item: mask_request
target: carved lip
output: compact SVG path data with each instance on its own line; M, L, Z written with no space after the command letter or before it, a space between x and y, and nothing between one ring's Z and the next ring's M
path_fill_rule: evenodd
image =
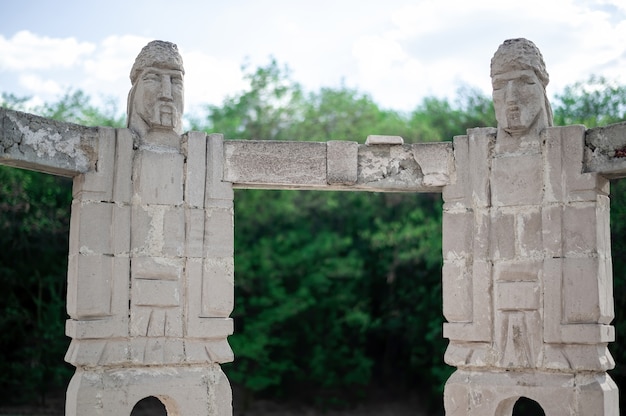
M171 105L167 104L162 104L160 107L160 112L165 113L171 114L175 111L174 110Z

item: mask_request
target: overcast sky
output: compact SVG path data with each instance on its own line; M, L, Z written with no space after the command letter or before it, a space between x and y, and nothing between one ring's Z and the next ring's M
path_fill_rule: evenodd
M0 0L0 92L32 96L40 102L54 100L69 88L82 89L97 100L104 96L114 96L123 111L130 84L128 74L138 52L149 40L158 39L176 42L184 58L186 73L186 108L193 110L204 104L220 104L224 98L245 88L240 67L246 62L253 68L267 64L272 56L292 70L292 78L309 91L345 85L369 94L382 107L410 112L426 95L453 98L459 86L470 85L490 94L489 63L498 45L508 38L524 37L533 41L542 51L552 81L548 87L550 96L567 85L596 74L626 83L626 0L526 0L522 1L490 0L314 0L210 0L200 1L124 0L91 1L83 0Z

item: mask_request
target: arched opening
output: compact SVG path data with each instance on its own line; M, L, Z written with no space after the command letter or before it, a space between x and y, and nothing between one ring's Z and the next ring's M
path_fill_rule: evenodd
M512 416L545 416L545 413L542 407L535 401L531 399L524 397L520 397L516 402L513 408Z
M168 416L167 410L164 404L157 398L153 396L145 398L141 400L136 404L131 412L131 416Z

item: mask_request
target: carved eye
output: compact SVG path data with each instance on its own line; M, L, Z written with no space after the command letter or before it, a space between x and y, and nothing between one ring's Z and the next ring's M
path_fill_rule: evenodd
M142 80L145 81L160 81L160 77L157 74L153 73L147 73L143 76Z

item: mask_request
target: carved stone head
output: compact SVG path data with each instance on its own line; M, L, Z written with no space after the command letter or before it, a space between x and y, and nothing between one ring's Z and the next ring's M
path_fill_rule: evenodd
M552 113L545 89L549 81L549 77L541 53L534 43L523 38L506 40L497 50L491 62L491 72L494 106L499 129L514 137L519 137L532 133L538 134L542 130L552 125Z
M131 70L130 77L132 85L128 99L128 127L143 138L150 132L154 131L182 133L182 120L184 93L183 82L184 71L182 59L175 44L163 41L152 41L141 50Z

